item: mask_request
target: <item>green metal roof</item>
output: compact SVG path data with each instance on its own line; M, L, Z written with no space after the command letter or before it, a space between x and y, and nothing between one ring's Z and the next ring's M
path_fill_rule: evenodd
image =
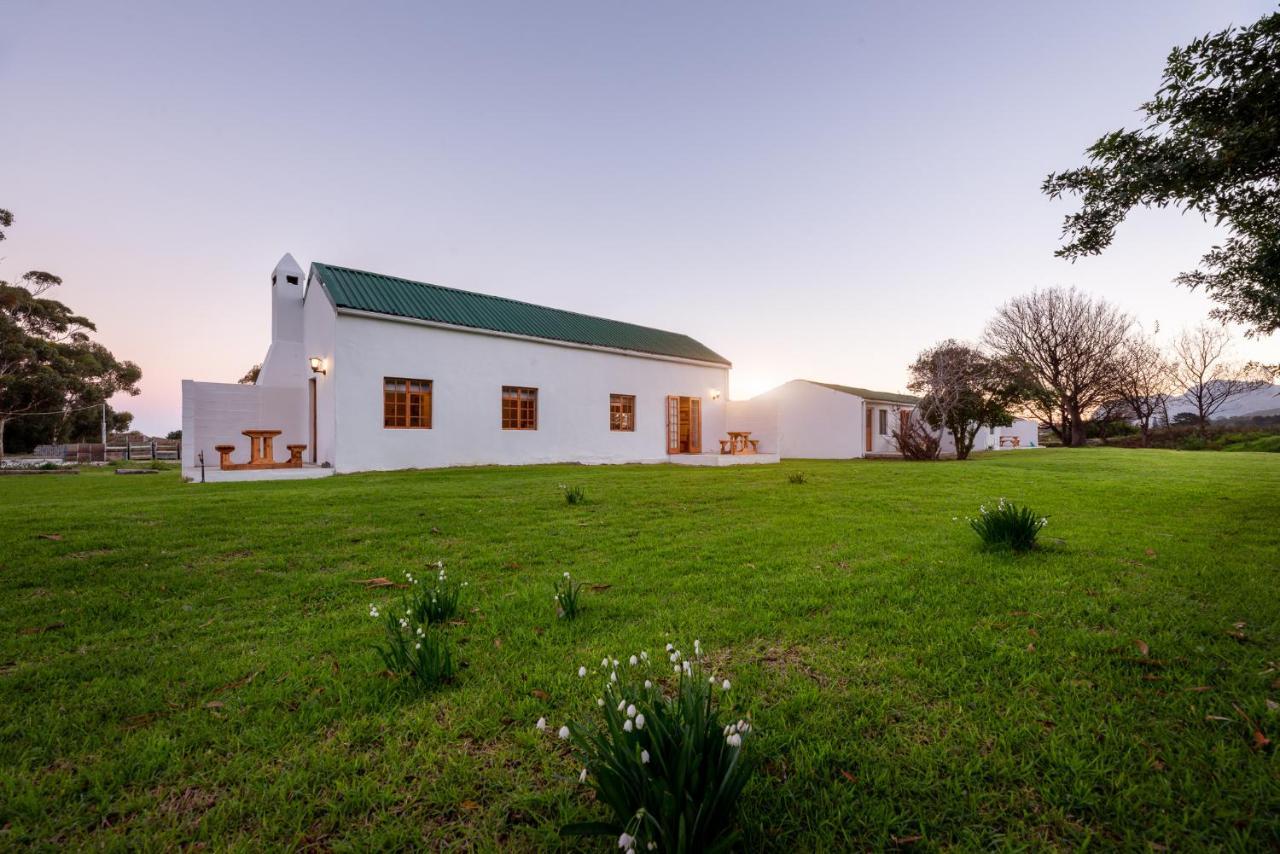
M825 387L832 390L876 401L909 404L919 404L920 398L909 395L827 383L808 380L803 381Z
M312 270L337 307L491 331L729 365L729 361L697 341L685 335L518 301L322 263L312 263Z

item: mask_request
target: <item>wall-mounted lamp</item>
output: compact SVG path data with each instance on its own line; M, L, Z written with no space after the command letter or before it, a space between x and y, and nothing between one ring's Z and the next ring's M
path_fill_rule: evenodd
M721 391L718 389L714 389L710 390L710 400L719 400L721 396Z
M310 367L313 372L327 375L327 371L325 367L325 363L323 357L313 356L309 358Z

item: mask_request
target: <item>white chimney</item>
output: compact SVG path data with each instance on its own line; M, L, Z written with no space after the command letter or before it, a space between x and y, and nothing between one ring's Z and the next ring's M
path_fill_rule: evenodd
M271 275L272 291L272 342L281 341L303 342L303 313L304 273L291 254L286 253L279 261Z

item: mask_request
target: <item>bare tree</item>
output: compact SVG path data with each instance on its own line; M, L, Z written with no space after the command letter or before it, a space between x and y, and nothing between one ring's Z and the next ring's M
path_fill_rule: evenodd
M909 368L908 388L922 397L919 413L928 426L939 432L947 431L952 434L957 459L965 460L972 449L977 432L983 427L1007 426L1013 422L1008 408L1015 396L1011 384L995 361L975 347L950 339L922 352Z
M1173 343L1173 367L1174 377L1179 386L1187 389L1183 398L1192 405L1201 436L1206 435L1209 419L1232 398L1264 386L1265 381L1251 377L1247 368L1227 361L1233 339L1226 327L1203 324L1193 328L1185 329Z
M1142 447L1149 447L1151 429L1161 415L1167 422L1167 405L1173 385L1173 365L1160 348L1146 334L1136 333L1127 337L1118 350L1115 359L1114 393L1116 401L1123 405L1124 417L1134 420L1140 429Z
M1037 290L1004 303L983 334L986 345L1007 363L1017 365L1022 373L1024 408L1034 417L1047 424L1066 446L1078 446L1086 443L1086 415L1108 397L1115 373L1114 356L1132 326L1131 317L1102 299L1095 300L1073 288L1057 287Z
M930 410L933 404L928 401L922 401L920 405L903 417L898 418L898 427L892 431L892 438L904 459L922 461L937 461L941 453L941 433L928 427L921 407Z

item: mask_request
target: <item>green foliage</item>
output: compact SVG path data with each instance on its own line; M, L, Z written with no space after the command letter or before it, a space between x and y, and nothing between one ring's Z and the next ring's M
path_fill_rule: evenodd
M560 487L565 500L568 505L577 505L586 503L586 497L585 488L579 485L572 486L561 484Z
M382 615L385 629L384 642L376 648L388 671L411 682L419 690L432 690L453 680L456 666L450 643L444 629L415 621L408 611L403 617L390 613L383 615L371 603L370 616L376 619Z
M788 482L792 484L801 485L807 483L808 478L804 472L793 472L788 475Z
M1021 394L1021 386L1011 380L1011 373L1000 361L989 357L974 347L949 339L921 353L909 368L908 389L923 396L915 411L934 432L945 430L953 435L957 459L966 459L971 451L978 430L985 426L1009 426L1013 420L1010 408ZM899 447L903 447L905 436L899 439Z
M468 582L458 582L449 578L442 562L437 562L434 567L438 570L427 584L408 572L403 573L410 586L410 592L406 603L407 611L415 622L427 625L444 623L457 615L462 592Z
M982 504L978 518L967 518L969 524L988 549L1006 549L1018 552L1028 551L1034 548L1039 531L1047 524L1047 517L1039 516L1029 508L1000 498L997 507L992 511Z
M731 683L705 671L699 641L694 641L694 658L687 659L669 643L667 655L676 675L655 673L646 652L635 655L621 667L616 659L602 661L602 675L609 673L597 705L598 719L582 723L575 722L560 730L561 738L569 737L583 768L580 779L593 789L596 801L611 810L610 820L570 825L561 830L566 835L616 835L618 847L627 851L716 852L729 851L741 838L736 826L739 796L752 774L753 764L743 757L744 743L753 730L749 721L727 714L722 700L730 694Z
M557 607L557 616L562 619L569 620L576 619L580 609L579 601L582 584L574 582L569 572L565 571L562 576L553 583L555 593L553 598Z
M1066 243L1056 254L1072 260L1100 253L1112 243L1117 227L1132 209L1175 207L1227 226L1229 236L1202 257L1200 269L1179 275L1178 282L1192 288L1203 287L1220 304L1212 314L1219 319L1249 325L1257 335L1280 330L1280 181L1280 124L1275 115L1280 99L1280 14L1272 11L1248 27L1227 29L1173 50L1167 60L1160 90L1140 108L1145 115L1141 129L1110 132L1087 149L1089 165L1048 176L1041 189L1053 199L1070 193L1081 197L1082 209L1066 217L1063 232Z
M0 457L4 453L5 427L15 415L55 411L57 416L32 416L45 419L42 425L29 426L27 430L40 430L39 439L64 439L82 431L90 420L95 437L99 429L99 412L88 413L80 408L104 402L116 393L137 395L142 372L135 363L118 361L109 350L88 336L96 328L87 318L75 314L65 304L41 295L62 283L60 278L44 271L29 271L15 284L0 280Z
M1206 450L1209 446L1208 440L1204 437L1198 434L1191 434L1182 439L1179 448L1185 451L1199 451Z
M1246 438L1234 443L1226 444L1221 450L1235 452L1263 452L1280 453L1280 435L1267 435L1254 438Z

